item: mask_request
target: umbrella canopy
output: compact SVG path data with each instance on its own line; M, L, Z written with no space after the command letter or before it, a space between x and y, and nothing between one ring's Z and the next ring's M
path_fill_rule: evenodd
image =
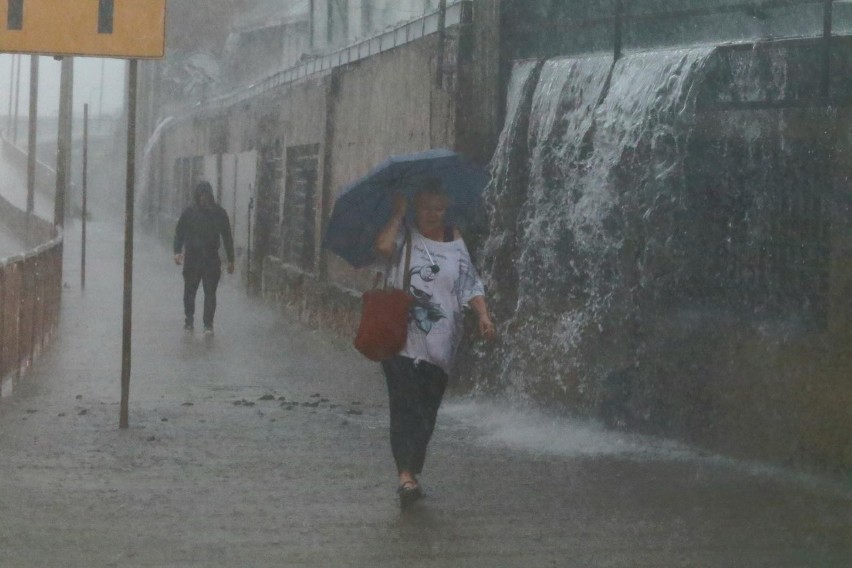
M375 258L373 247L375 239L392 214L392 195L399 190L410 198L428 178L439 178L452 202L448 214L448 222L459 223L472 216L479 205L483 189L489 180L488 174L483 170L469 163L457 153L442 148L414 154L391 157L374 168L365 175L344 187L340 192L335 204L322 245L341 257L356 268L371 264Z

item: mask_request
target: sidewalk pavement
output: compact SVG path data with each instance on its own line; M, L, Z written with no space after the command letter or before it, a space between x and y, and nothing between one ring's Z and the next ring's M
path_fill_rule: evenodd
M213 338L182 331L181 278L167 248L143 235L136 241L130 429L119 430L122 238L119 225L92 223L86 291L79 289L79 231L68 231L62 318L57 342L0 407L0 566L4 568L175 567L527 567L832 567L852 567L852 490L840 482L704 455L670 443L604 432L592 425L482 401L450 396L442 410L422 481L429 495L410 511L400 512L395 497L395 476L387 436L387 411L383 380L377 365L362 360L346 342L307 328L270 305L246 297L232 277L224 276Z

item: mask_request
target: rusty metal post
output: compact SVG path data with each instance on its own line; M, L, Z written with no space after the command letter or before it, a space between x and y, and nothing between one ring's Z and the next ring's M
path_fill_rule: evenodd
M52 335L55 331L58 324L61 303L62 283L62 273L63 245L61 242L51 250L51 259L49 279L50 284L48 310L49 314L49 333Z
M120 419L120 428L125 429L129 427L129 391L131 371L132 294L133 255L134 204L135 182L135 154L136 120L137 71L137 60L133 59L129 63L128 73L127 136L126 200L125 233L124 286L123 323L121 390Z
M63 56L61 64L59 119L56 178L56 191L54 211L54 224L60 228L64 227L67 194L69 182L70 158L73 88L73 58Z
M7 337L11 337L7 351L10 368L10 372L17 374L20 366L20 359L19 355L20 347L20 332L21 308L22 284L23 262L20 261L13 264L10 268L12 268L11 277L7 279L7 285L11 284L12 293L7 300L7 306L10 310L12 316L7 323Z
M35 55L30 55L30 62L29 116L29 126L27 164L27 193L26 210L28 215L32 215L34 208L35 174L35 170L37 157L37 126L38 94L39 72L39 56ZM29 230L26 238L30 238Z
M33 314L31 362L39 356L44 344L44 319L45 287L43 277L47 262L46 255L47 251L43 251L35 255L33 261L33 286L30 293L34 294L33 310Z
M82 176L82 217L81 221L82 231L81 258L81 289L85 290L86 272L87 214L87 178L88 156L88 103L84 104L83 129L83 153Z
M0 387L2 386L2 382L5 378L7 371L6 355L4 347L8 341L6 334L6 328L5 321L7 316L6 301L6 266L0 263ZM3 388L0 388L1 393Z
M32 361L32 349L34 302L34 278L33 258L25 258L21 263L21 284L19 299L18 342L18 352L17 361L18 377L21 377Z
M17 146L17 139L19 116L20 81L21 77L21 55L17 55L16 77L14 95L14 117L12 134L13 138L13 143Z
M13 116L12 112L13 106L13 93L14 77L15 63L17 55L13 55L10 64L9 89L9 94L7 116L7 122L6 135L9 136L12 128L12 120Z
M246 277L249 290L251 290L251 286L252 282L251 278L252 248L252 220L254 205L254 197L253 194L250 198L248 206L247 225L247 256ZM249 184L249 189L250 193L253 193L251 184Z
M15 275L17 263L12 262L2 269L2 283L3 287L2 306L3 316L2 323L3 327L2 336L3 341L0 345L0 360L2 364L0 372L5 379L14 369L16 364L17 344L17 298L15 294Z

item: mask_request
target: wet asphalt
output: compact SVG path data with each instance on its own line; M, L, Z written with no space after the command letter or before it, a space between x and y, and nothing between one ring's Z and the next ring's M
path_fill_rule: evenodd
M55 343L0 403L0 567L522 567L852 567L852 484L841 479L794 472L780 467L728 460L669 442L607 432L593 424L545 414L519 404L454 394L445 400L422 480L428 496L409 510L401 511L395 497L395 478L387 435L387 406L381 370L355 353L347 341L304 326L286 309L245 295L236 276L223 277L214 336L182 331L181 279L167 246L138 232L135 247L133 339L129 429L119 429L123 239L121 225L90 223L86 290L79 285L79 238L72 222L67 231L62 316Z

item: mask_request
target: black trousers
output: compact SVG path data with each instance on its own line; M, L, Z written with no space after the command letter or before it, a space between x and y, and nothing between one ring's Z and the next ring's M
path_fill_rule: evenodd
M422 361L416 362L409 357L397 356L381 363L386 377L390 405L390 434L391 448L398 472L408 471L414 474L421 473L425 462L426 450L434 429L438 410L448 382L448 376L442 369L432 364Z
M204 298L203 325L207 327L212 327L216 308L216 293L221 274L221 263L217 260L216 262L198 263L187 263L183 271L184 283L184 310L186 318L193 318L195 311L195 300L199 284L203 284Z

